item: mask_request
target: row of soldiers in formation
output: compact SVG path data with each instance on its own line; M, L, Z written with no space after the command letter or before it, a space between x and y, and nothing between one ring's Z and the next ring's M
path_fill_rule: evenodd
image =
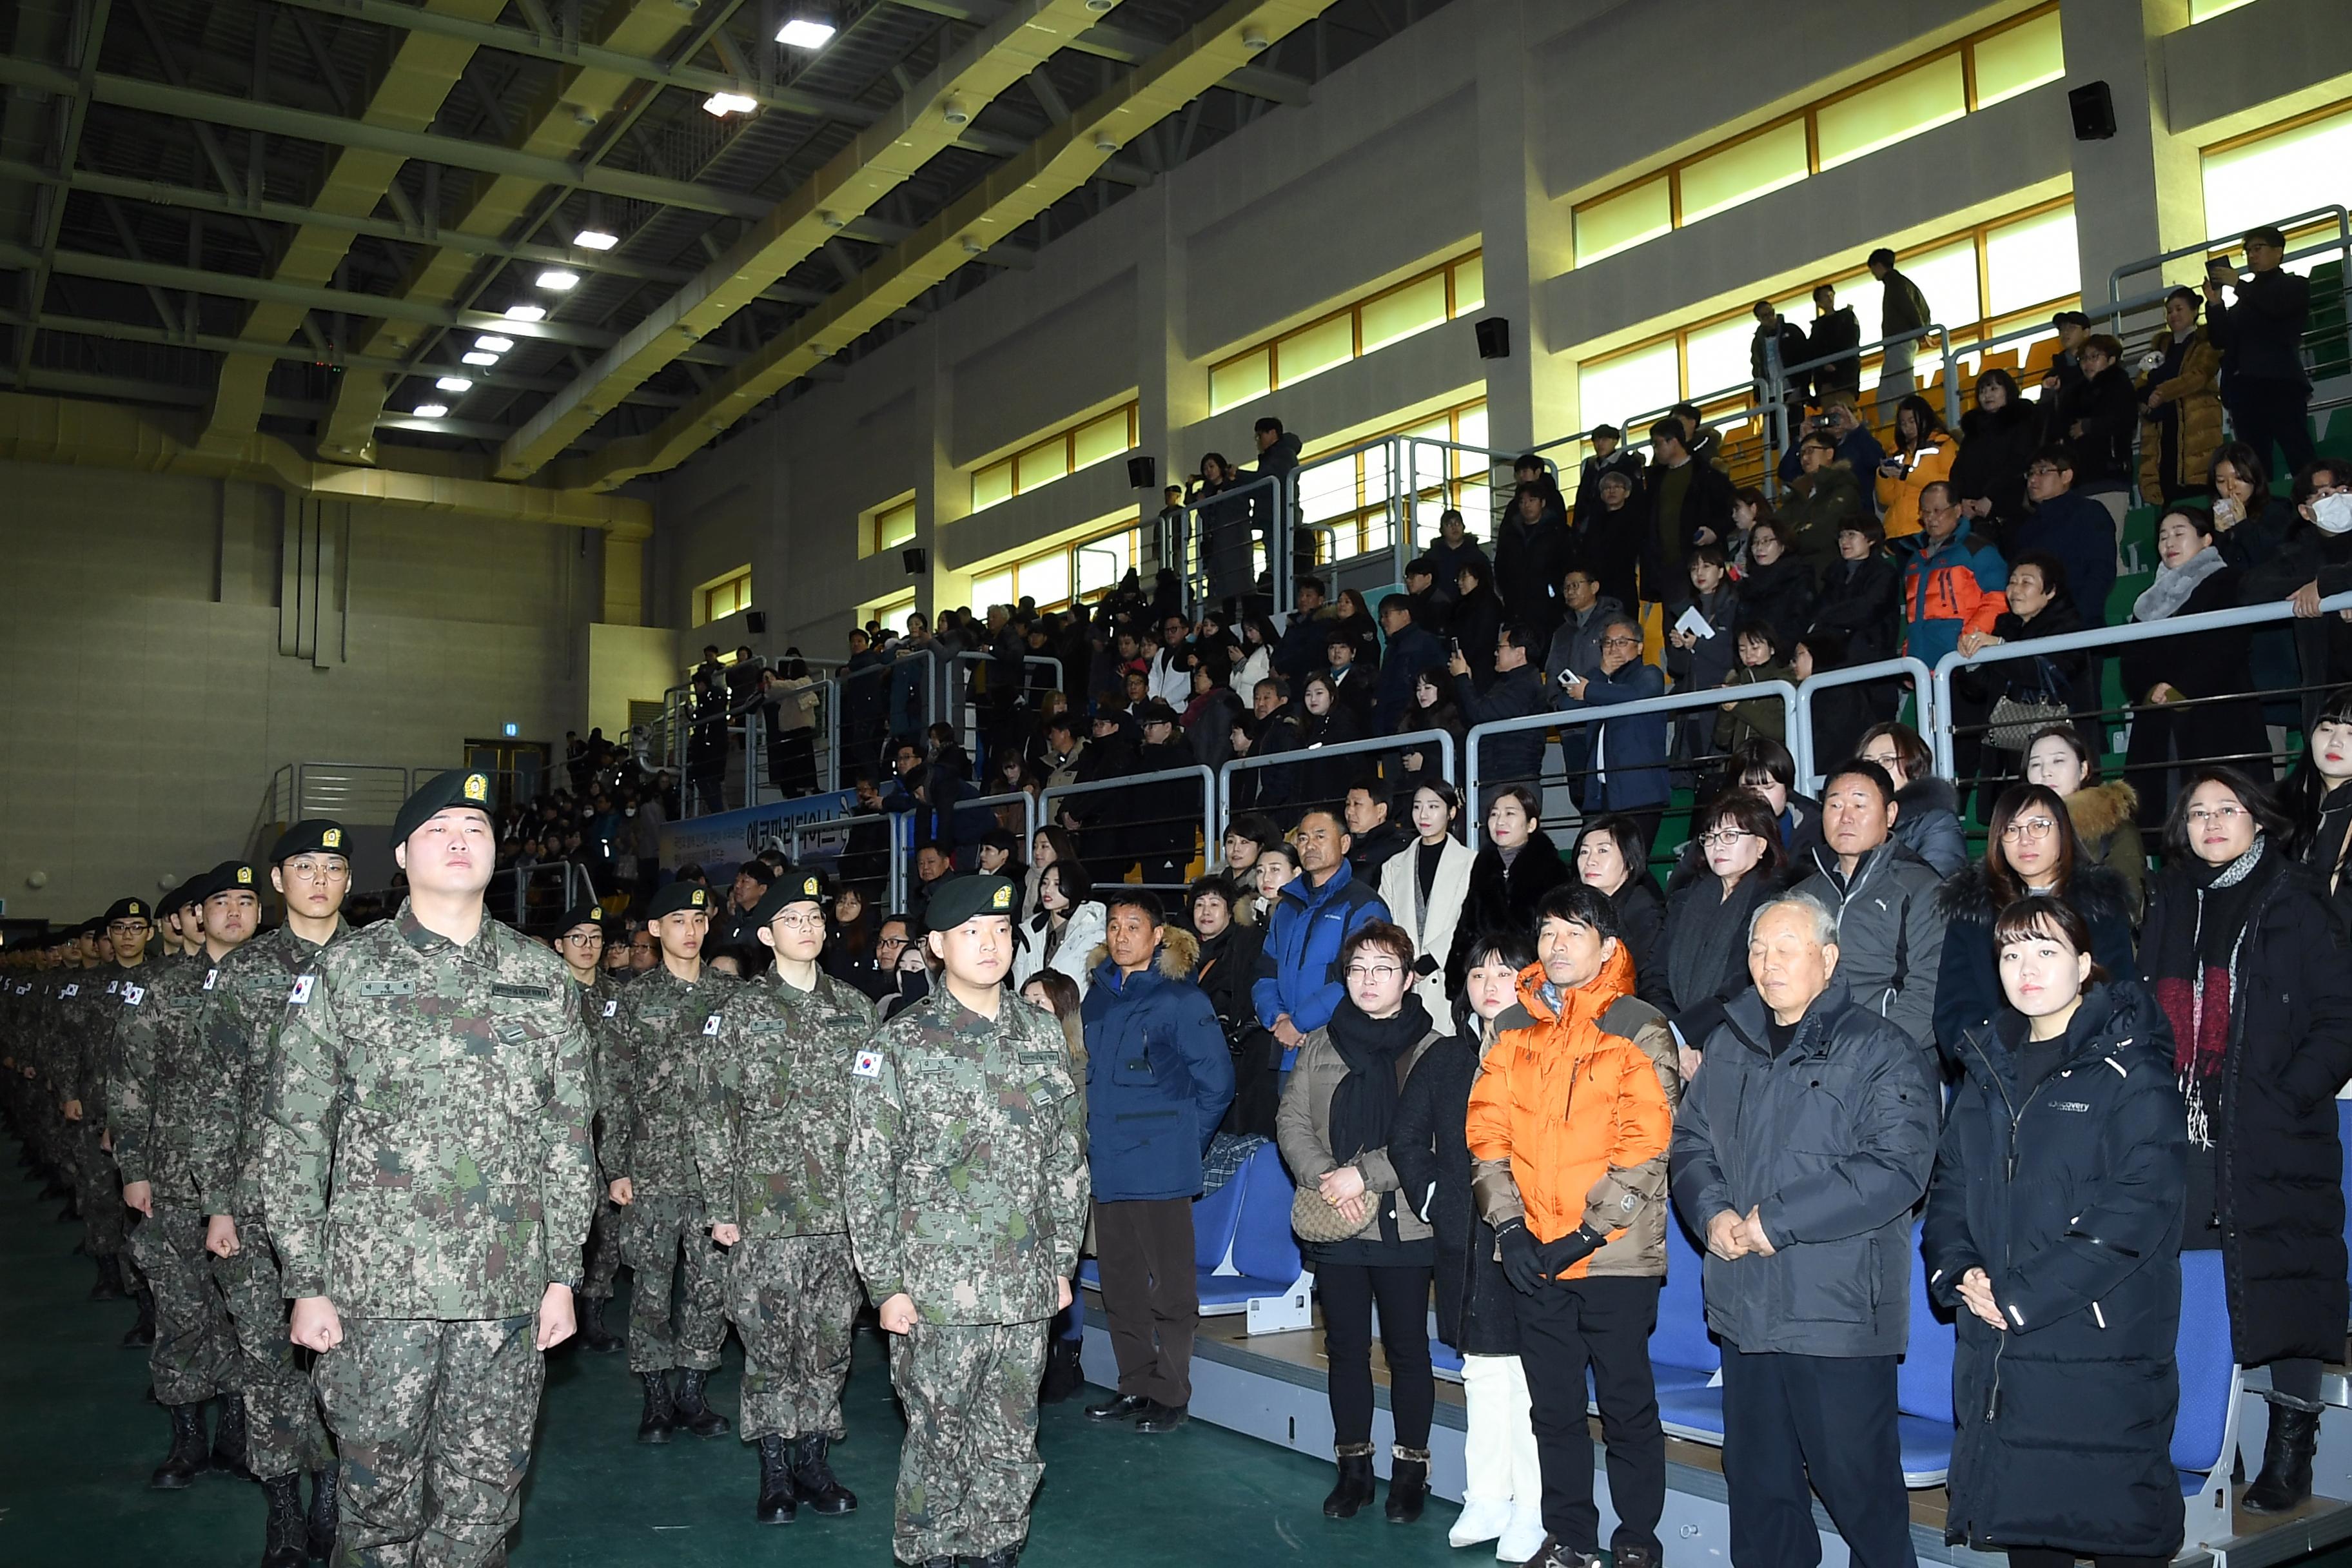
M890 1019L817 966L825 934L820 877L788 868L752 912L773 967L739 982L701 963L710 894L698 884L667 888L648 910L662 962L634 976L604 971L598 910L571 910L551 951L483 911L496 847L488 777L458 771L420 787L393 826L409 894L395 916L357 931L341 917L351 868L341 827L319 820L289 827L262 867L229 861L153 904L134 898L7 961L0 1004L6 1113L31 1162L79 1211L100 1298L134 1294L172 1442L150 1484L176 1489L211 1468L253 1476L266 1495L263 1563L499 1564L517 1517L550 1350L578 1331L590 1349L617 1348L601 1319L620 1261L634 1268L628 1363L646 1386L641 1440L730 1430L705 1396L730 1322L746 1352L736 1433L759 1452L758 1518L771 1523L856 1507L829 1468L857 1314L870 1298L891 1343L890 1379L906 1413L893 1553L923 1568L1016 1563L1039 1478L1034 1414L1050 1319L1066 1305L1088 1204L1083 1104L1060 1024L1003 989L1013 953L1013 887L998 877L959 878L933 894L929 935L940 986ZM284 900L284 922L259 932L264 882Z

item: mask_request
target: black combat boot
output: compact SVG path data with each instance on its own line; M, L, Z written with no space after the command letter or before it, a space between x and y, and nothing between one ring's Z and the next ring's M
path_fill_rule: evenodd
M1327 1518L1344 1519L1353 1517L1360 1508L1373 1501L1377 1494L1370 1444L1352 1445L1337 1456L1338 1481L1324 1501L1322 1511Z
M1392 1449L1392 1472L1383 1515L1391 1523L1410 1523L1417 1521L1423 1514L1427 1488L1429 1450L1397 1447Z
M68 1181L61 1173L52 1173L39 1194L41 1200L53 1200L69 1197L73 1190Z
M2318 1408L2305 1409L2273 1399L2269 1407L2269 1424L2261 1472L2242 1495L2242 1507L2256 1513L2279 1513L2290 1510L2310 1497L2313 1486L2313 1467L2320 1415Z
M247 1439L246 1415L241 1394L232 1392L222 1396L223 1411L216 1425L211 1453L212 1468L223 1473L249 1480L254 1479L247 1462Z
M1014 1544L970 1559L973 1568L1017 1568L1022 1546Z
M1081 1342L1075 1340L1055 1339L1050 1345L1048 1360L1042 1382L1039 1398L1041 1404L1056 1404L1066 1401L1083 1386L1084 1379L1080 1363Z
M261 1568L302 1568L307 1560L307 1541L298 1471L261 1481L266 1501L266 1532Z
M637 1441L651 1444L667 1444L675 1428L677 1414L666 1371L643 1373L641 1376L645 1391L645 1403L637 1435Z
M193 1403L168 1407L172 1429L172 1443L164 1461L151 1476L150 1489L182 1489L191 1485L194 1478L208 1468L207 1440L202 1403Z
M820 1433L793 1438L788 1446L793 1482L802 1501L819 1516L837 1517L856 1510L857 1498L837 1481L829 1467L829 1435Z
M709 1408L706 1399L706 1389L709 1373L697 1369L683 1369L674 1403L676 1425L698 1436L708 1438L726 1435L732 1428L729 1420Z
M122 1348L132 1349L150 1347L153 1344L155 1334L155 1311L153 1296L151 1289L142 1283L135 1291L139 1314L133 1326L123 1334L119 1342Z
M757 1444L761 1470L759 1493L755 1511L756 1520L764 1524L788 1524L794 1521L797 1510L797 1497L788 1453L788 1440L781 1435L772 1434L760 1437Z
M603 1318L607 1298L584 1298L582 1302L578 1317L579 1338L585 1349L599 1354L612 1353L621 1348L623 1342L605 1327Z
M311 1500L306 1521L306 1548L310 1559L320 1562L331 1561L339 1531L339 1501L336 1469L311 1471Z
M125 1288L118 1255L108 1255L95 1259L97 1279L87 1298L94 1302L126 1299L129 1293Z
M63 1206L58 1216L58 1224L78 1224L82 1218L77 1199L69 1192Z

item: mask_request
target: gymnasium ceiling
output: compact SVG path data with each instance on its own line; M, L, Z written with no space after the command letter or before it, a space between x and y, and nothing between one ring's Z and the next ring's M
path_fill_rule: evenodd
M58 437L50 426L163 429L174 452L268 453L278 472L408 471L584 497L667 468L993 276L1267 111L1307 101L1315 82L1444 0L12 0L0 9L0 373L11 417L44 416L40 441L0 431L0 454L100 462L113 436ZM788 22L836 27L816 48L777 41ZM713 94L736 95L734 112L710 113ZM94 416L87 399L138 412Z

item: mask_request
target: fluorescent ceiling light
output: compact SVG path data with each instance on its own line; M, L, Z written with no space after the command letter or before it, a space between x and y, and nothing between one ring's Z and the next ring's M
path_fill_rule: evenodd
M435 403L418 405L413 411L415 416L426 419L438 419L446 416L449 411L446 405Z
M751 112L758 108L757 100L746 94L732 92L715 92L704 100L702 107L706 112L717 117L724 117L731 114Z
M459 376L450 375L437 378L435 383L436 387L442 391L456 394L463 393L470 389L473 384L470 379Z
M807 50L820 48L835 37L837 29L831 20L817 13L804 11L786 22L776 37L776 41L787 47Z
M500 357L497 354L478 350L467 353L461 356L464 363L470 365L485 367L495 365Z
M553 292L567 292L577 287L581 280L580 274L564 268L550 268L540 272L535 280L536 287Z
M573 242L578 247L599 251L609 251L619 244L619 236L614 233L594 228L585 228L575 234Z
M496 354L501 354L510 351L514 346L514 341L507 337L491 334L477 336L473 346L478 350Z
M545 319L547 312L544 307L536 304L521 303L509 306L504 313L506 319L524 322L537 322Z

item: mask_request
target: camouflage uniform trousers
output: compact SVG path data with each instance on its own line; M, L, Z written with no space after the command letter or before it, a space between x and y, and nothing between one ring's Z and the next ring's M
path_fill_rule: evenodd
M545 1382L545 1359L535 1346L536 1316L530 1314L494 1320L457 1321L345 1318L342 1343L318 1359L313 1376L320 1405L341 1451L340 1527L333 1562L341 1568L486 1568L505 1563L506 1539L520 1517L520 1491L530 1462L538 1410Z
M1036 1451L1037 1394L1046 1354L1045 1323L950 1326L918 1321L909 1333L894 1337L891 1358L892 1384L906 1411L907 1424L897 1489L893 1549L900 1561L917 1563L938 1556L975 1557L1019 1544L1026 1538L1030 1504L1045 1469Z
M300 1471L320 1472L332 1467L333 1458L310 1379L296 1363L296 1348L288 1338L288 1309L274 1247L264 1219L257 1214L235 1217L239 1249L233 1258L213 1258L212 1266L229 1319L237 1366L233 1380L241 1392L247 1421L247 1466L258 1479L269 1479Z
M165 1406L204 1402L234 1386L235 1361L226 1312L203 1245L207 1218L192 1207L158 1202L152 1215L142 1219L129 1233L129 1249L150 1285L155 1302L155 1336L150 1363L155 1398Z
M855 1317L865 1298L856 1278L848 1236L845 1234L744 1240L732 1247L728 1264L727 1313L745 1345L738 1433L748 1443L766 1436L844 1437L840 1399L851 1367Z
M627 1361L632 1373L664 1371L676 1367L707 1371L717 1369L725 1334L725 1254L698 1222L698 1205L685 1196L639 1194L623 1214L622 1256L634 1273ZM672 1330L671 1279L683 1268L683 1291Z
M104 1129L87 1119L71 1126L72 1180L83 1220L85 1249L93 1259L119 1255L126 1249L130 1211L121 1200L122 1179L110 1153L100 1147Z
M602 1196L601 1191L593 1211L589 1237L584 1249L583 1299L606 1301L614 1295L615 1277L622 1262L624 1211Z

